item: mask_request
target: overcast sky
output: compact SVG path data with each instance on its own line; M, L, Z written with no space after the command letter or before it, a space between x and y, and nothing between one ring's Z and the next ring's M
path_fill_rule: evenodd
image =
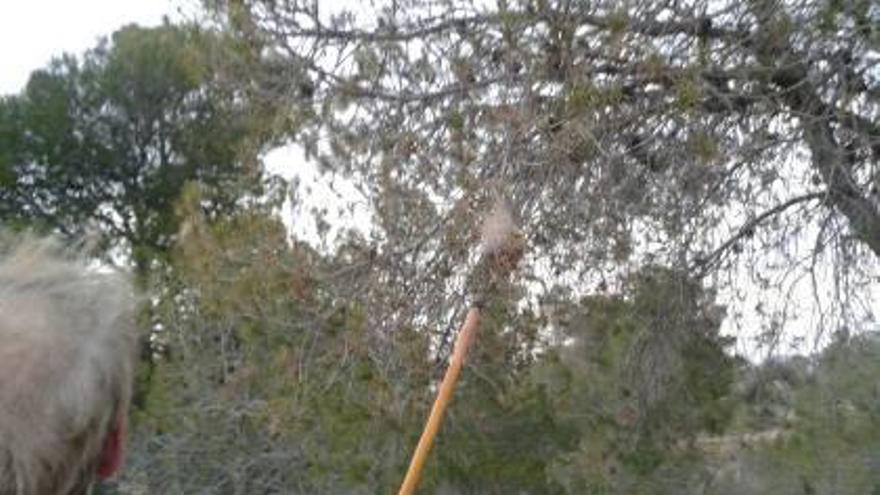
M18 93L24 87L31 71L44 66L54 57L64 52L78 54L94 46L99 38L110 34L122 25L133 23L144 25L156 25L161 23L163 14L174 18L180 1L174 0L25 0L6 3L0 16L0 71L0 94Z

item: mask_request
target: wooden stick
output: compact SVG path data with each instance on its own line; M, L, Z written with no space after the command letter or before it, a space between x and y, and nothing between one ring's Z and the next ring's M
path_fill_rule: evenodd
M446 410L451 399L469 347L474 339L480 316L478 308L471 308L468 313L462 327L459 331L449 365L442 381L436 398L422 434L413 455L412 459L398 495L412 495L415 491L420 478L421 472L435 437L440 427Z

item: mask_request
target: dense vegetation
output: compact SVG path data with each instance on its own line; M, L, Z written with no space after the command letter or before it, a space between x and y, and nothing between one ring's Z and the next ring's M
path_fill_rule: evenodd
M469 296L466 289L478 254L479 219L498 196L508 201L528 241L528 254L515 279L488 298L481 331L422 481L422 494L880 494L880 336L872 309L878 300L880 112L880 10L869 1L733 2L409 1L380 3L356 15L313 2L211 1L200 24L124 27L81 57L68 54L34 73L21 93L0 98L0 212L4 228L55 232L107 261L131 266L147 298L142 313L142 361L127 471L100 493L335 494L395 493L421 429ZM306 184L286 183L265 173L264 154L280 143L294 143L325 175L353 183L372 222L350 230L328 203L302 204ZM319 236L337 230L336 243L291 235L310 207L322 225ZM787 338L801 344L780 356L772 353ZM819 346L791 338L807 327ZM292 218L280 215L287 200L300 207Z

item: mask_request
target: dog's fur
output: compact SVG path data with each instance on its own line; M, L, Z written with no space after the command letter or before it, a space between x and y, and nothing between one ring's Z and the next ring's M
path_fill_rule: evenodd
M121 273L101 271L74 256L68 256L51 240L17 240L0 263L0 495L80 495L88 492L100 462L105 439L118 420L127 412L132 387L135 341L133 320L135 307L134 293L127 277Z

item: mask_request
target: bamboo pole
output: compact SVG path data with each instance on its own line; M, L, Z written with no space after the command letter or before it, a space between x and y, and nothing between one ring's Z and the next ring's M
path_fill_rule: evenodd
M468 313L464 322L457 336L456 341L449 365L442 381L436 398L422 434L413 455L412 459L398 495L413 495L420 479L421 472L452 396L465 359L469 348L474 339L480 316L478 308L471 308Z

